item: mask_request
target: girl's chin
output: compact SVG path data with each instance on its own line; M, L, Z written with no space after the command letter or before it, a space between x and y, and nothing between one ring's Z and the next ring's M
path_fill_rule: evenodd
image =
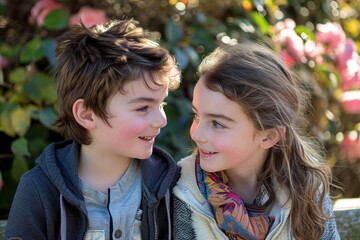
M215 167L205 163L204 162L200 160L200 165L201 169L205 171L210 173L217 172L220 170Z

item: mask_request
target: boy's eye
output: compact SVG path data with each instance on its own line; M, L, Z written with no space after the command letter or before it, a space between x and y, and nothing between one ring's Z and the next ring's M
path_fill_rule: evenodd
M216 121L212 121L212 126L215 128L225 128L225 126L220 123Z
M136 109L136 111L143 112L147 111L149 108L149 106L146 106Z

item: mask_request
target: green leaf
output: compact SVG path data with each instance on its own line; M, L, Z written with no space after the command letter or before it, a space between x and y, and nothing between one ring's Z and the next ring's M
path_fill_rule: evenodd
M11 174L14 179L18 181L19 181L22 175L29 170L28 164L26 162L24 158L19 157L15 157L13 161L12 169L11 170Z
M165 37L169 43L175 46L181 40L183 36L183 33L179 26L172 21L172 19L170 19L166 22L165 31Z
M0 55L1 55L6 58L11 58L12 54L12 49L10 45L6 43L2 44L0 46Z
M260 13L256 12L252 12L251 14L250 12L250 15L253 20L262 31L264 33L269 33L269 25L267 21Z
M21 67L17 67L9 73L9 81L12 83L17 84L15 83L20 83L20 84L24 82L26 77L26 72L25 68Z
M10 114L11 116L11 112L16 108L16 105L14 104L9 103L7 104L1 104L0 124L0 131L2 131L8 135L9 136L14 137L16 134L12 126L11 119Z
M4 70L0 69L0 86L4 84L4 76L3 71Z
M22 156L20 157L29 156L31 155L28 149L28 143L27 139L21 137L13 141L11 145L11 151L17 156Z
M189 56L181 49L177 47L175 47L174 50L175 55L181 69L185 69L188 66L189 62Z
M304 25L300 25L295 27L295 31L300 37L302 34L306 34L307 38L313 41L316 41L316 38L312 31L305 26Z
M52 107L47 107L49 108L45 108L39 111L39 121L45 126L49 128L52 128L55 121L56 121L57 117L57 115L55 111Z
M5 58L10 60L15 57L17 57L17 56L19 52L23 46L23 44L18 42L17 42L10 45L6 43L0 44L0 55L1 55Z
M45 148L49 143L46 138L36 137L37 138L33 138L29 139L29 149L33 156L38 156L42 153Z
M190 47L185 47L184 50L185 52L188 56L193 66L197 67L199 65L200 59L195 49L194 48L189 46Z
M42 41L41 40L40 46L45 55L50 63L53 65L55 65L56 61L55 50L56 46L56 42L54 38L48 38Z
M23 63L32 62L30 61L35 61L35 62L41 59L44 55L43 49L41 49L40 40L38 37L35 37L35 38L28 42L22 50L20 56L20 61Z
M40 72L37 73L32 76L32 79L28 79L24 82L23 89L25 95L37 103L44 102L48 104L52 104L55 102L56 98L56 91L55 80L47 74Z
M32 100L36 102L36 103L40 103L42 99L41 92L41 82L39 74L35 74L32 79L26 79L26 81L24 83L23 88L24 94Z
M53 78L46 74L40 72L39 71L38 76L40 79L40 90L43 101L49 104L51 104L55 103L56 99L56 84L54 78Z
M29 113L25 109L21 108L16 108L11 114L11 123L14 130L19 136L24 136L25 134L29 128L31 123L31 119Z
M65 29L68 25L70 14L66 11L62 9L54 9L47 14L44 20L44 27L45 27L50 30L61 30Z

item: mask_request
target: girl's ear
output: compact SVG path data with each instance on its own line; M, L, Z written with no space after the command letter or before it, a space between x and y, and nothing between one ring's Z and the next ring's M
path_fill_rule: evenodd
M282 135L284 136L286 129L286 128L282 126L280 127L268 129L263 131L262 135L262 139L260 139L260 144L264 149L268 149L272 147L280 140Z
M84 128L89 130L95 128L94 113L91 109L85 108L83 99L77 99L73 105L72 110L73 115L76 121Z

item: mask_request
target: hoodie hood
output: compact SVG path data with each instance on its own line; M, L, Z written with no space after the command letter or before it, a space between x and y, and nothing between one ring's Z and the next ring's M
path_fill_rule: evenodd
M36 162L54 185L68 202L76 206L80 206L79 199L83 199L82 191L81 191L78 174L78 162L81 145L75 141L70 140L50 144L41 155ZM140 160L140 164L142 173L143 185L146 194L149 198L150 202L155 202L165 196L167 190L173 186L174 186L179 176L179 169L172 157L165 151L158 147L154 146L153 153L148 159Z
M175 185L177 180L179 177L179 168L173 158L165 151L158 147L154 146L152 156L147 159L141 161L140 165L142 173L142 179L145 192L148 198L149 202L156 202L165 196L167 190L171 189Z
M72 204L76 206L80 206L79 199L83 199L78 176L78 158L81 145L72 140L67 140L57 143L53 143L46 147L44 151L41 155L36 162L40 167L44 173L52 183L58 190L67 201Z

